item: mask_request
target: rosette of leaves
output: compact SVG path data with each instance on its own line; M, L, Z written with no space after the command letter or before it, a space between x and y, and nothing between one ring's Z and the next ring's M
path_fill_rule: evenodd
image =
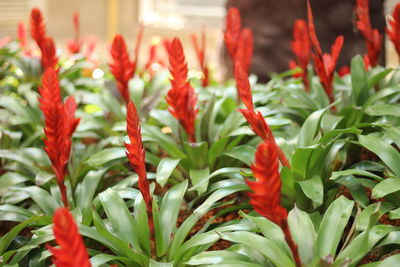
M299 248L299 253L303 266L387 266L399 259L398 255L390 256L390 252L394 250L398 243L397 234L398 228L390 225L377 224L378 219L383 215L378 205L372 205L363 210L355 211L354 201L349 200L342 196L335 200L322 215L315 213L310 215L296 207L289 212L288 221L293 238ZM283 233L279 227L265 218L242 213L244 221L251 222L254 228L250 231L236 231L221 233L221 238L231 242L232 246L223 251L207 251L192 257L186 264L198 266L210 266L214 265L225 266L295 266L288 245L284 239ZM374 250L380 247L384 248L389 257L381 262L360 265L360 262Z

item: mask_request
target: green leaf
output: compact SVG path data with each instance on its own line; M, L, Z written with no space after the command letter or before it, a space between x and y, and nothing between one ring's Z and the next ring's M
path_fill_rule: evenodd
M307 266L311 263L315 256L315 249L316 235L313 224L309 216L306 212L302 211L296 207L290 211L288 217L288 221L291 233L294 240L296 244L299 244L298 248L301 260L304 265Z
M386 68L376 74L368 80L368 87L371 88L373 87L385 78L393 69L391 68Z
M310 179L302 181L298 181L305 195L312 200L313 204L313 207L316 208L323 204L323 198L324 190L323 185L321 179L318 175L315 175Z
M189 265L194 265L198 266L206 264L221 266L220 264L223 264L228 261L249 261L249 263L251 263L251 259L245 255L228 251L224 250L219 250L221 251L206 251L199 254L195 255L189 259L191 260L185 263ZM248 265L246 265L239 265L244 267Z
M320 110L319 110L312 113L306 120L300 130L298 138L298 146L301 147L305 147L309 146L313 144L314 137L315 137L319 128L321 119L323 115L326 111L327 109L325 108Z
M211 209L212 209L214 204L219 200L223 198L228 195L232 194L239 191L246 190L247 186L243 184L240 184L219 189L211 194L200 206L193 211L193 214L188 217L178 229L173 240L169 250L168 256L168 260L173 260L179 248L186 238L190 231L196 223L203 216Z
M234 158L239 160L247 165L251 165L251 164L254 160L254 155L256 151L256 148L252 146L246 145L240 145L242 146L237 146L225 152L224 155L226 155Z
M87 161L88 164L93 167L104 167L104 165L109 164L114 161L121 159L126 158L125 148L121 147L113 147L111 148L107 148L100 151L92 155Z
M23 188L18 189L29 194L30 196L34 201L46 215L52 216L54 212L58 207L59 206L56 201L48 192L41 188L36 186L31 186Z
M81 209L83 221L82 224L88 224L91 220L91 211L90 206L91 204L98 185L102 177L107 169L105 168L98 170L93 170L88 172L83 179L83 180L78 186L76 190L76 197L77 201L76 202L77 206Z
M110 221L112 228L112 232L116 234L120 239L126 242L131 244L136 251L141 251L137 238L138 236L137 231L140 229L136 229L136 224L123 199L113 190L109 188L103 193L99 194L99 198L108 217Z
M192 183L199 195L200 195L207 191L208 184L209 178L209 168L204 168L206 169L194 170L190 170L190 178L192 182Z
M302 148L298 148L296 149L292 158L292 164L291 162L292 168L292 173L296 180L304 180L308 178L307 176L307 172L310 159L314 151L314 150L318 147L314 146L312 147Z
M362 106L369 97L370 92L369 91L368 83L367 78L367 71L366 73L364 62L362 57L358 55L358 56L353 57L351 61L351 73L352 91L354 99L354 103L359 106Z
M369 229L374 225L376 224L376 223L382 215L389 211L392 207L389 203L383 202L376 202L363 209L361 213L360 213L356 216L355 221L356 230L362 232L360 231L365 231Z
M157 262L152 259L150 259L149 267L173 267L173 262Z
M277 266L294 267L295 265L291 259L272 241L255 234L248 232L242 231L237 232L227 233L222 233L221 236L222 238L231 242L239 243L244 244L253 248L257 249L265 257Z
M348 170L338 171L332 172L332 176L328 179L333 180L335 180L343 176L353 175L358 176L366 177L374 179L378 181L382 181L383 179L383 178L379 176L365 170L359 169L346 169Z
M42 216L38 215L34 215L25 221L20 223L19 224L15 226L3 236L0 239L0 255L2 255L15 237L17 236L20 231L21 231L26 227L33 222L37 221Z
M368 115L373 116L382 116L386 115L399 117L400 115L400 107L394 105L386 104L380 104L376 105L368 106L365 111Z
M256 224L256 225L259 229L263 235L265 237L275 243L286 255L290 257L291 253L289 248L284 238L284 235L281 229L278 225L263 217L257 217L248 215L242 212L239 214L241 215Z
M355 238L352 241L342 252L340 252L334 263L339 263L344 261L347 259L351 259L351 266L361 260L368 252L372 250L375 245L389 233L397 228L390 225L375 225L369 231L365 231L360 234Z
M160 222L161 230L164 242L165 249L169 244L172 233L175 233L176 225L177 220L180 209L181 209L183 197L187 189L188 185L188 181L187 180L175 186L168 190L164 197L161 205L160 214Z
M136 225L135 226L136 229L139 229L139 231L136 231L138 241L142 249L144 254L149 255L151 254L150 247L151 247L150 240L150 230L148 217L146 205L141 194L140 195L139 193L134 202L134 217Z
M379 183L373 188L372 193L372 198L375 199L381 198L389 194L396 192L400 190L400 178L387 178Z
M329 255L335 258L337 247L338 245L345 227L351 215L354 204L354 202L349 200L345 197L341 196L332 203L327 210L321 222L317 237L317 250L320 257L323 258Z
M400 153L389 144L377 137L370 135L358 135L360 144L376 154L393 172L396 176L400 177Z
M180 161L180 159L163 158L160 162L157 168L156 175L156 179L157 183L161 185L163 187L167 183L168 179L172 173L173 171L179 163Z
M393 255L389 257L384 259L383 261L375 262L367 264L361 265L361 267L392 267L398 265L398 264L400 261L400 256L398 253L397 255Z

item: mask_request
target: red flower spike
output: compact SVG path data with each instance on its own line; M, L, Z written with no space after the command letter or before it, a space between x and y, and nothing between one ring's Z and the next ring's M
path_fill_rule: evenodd
M254 110L252 98L252 94L250 84L248 79L248 75L243 65L240 61L237 61L235 65L234 74L236 82L237 88L238 93L240 98L243 102L248 110Z
M77 12L75 12L73 16L74 34L74 39L68 41L67 43L67 47L70 53L72 54L76 54L80 52L82 45L83 42L80 39L80 24L79 13Z
M388 27L386 28L386 32L393 44L400 59L400 3L398 3L393 10L392 15L388 20Z
M49 37L46 37L42 44L41 51L42 49L42 66L45 71L48 68L56 68L57 62L58 64L58 59L56 55L56 48L53 39Z
M187 80L187 76L188 70L182 45L178 38L174 38L169 49L169 56L170 70L172 77L170 80L172 88L168 92L166 100L169 106L168 111L177 119L184 128L189 137L189 142L195 142L195 121L197 112L196 107L197 98L193 88Z
M368 57L372 67L375 67L379 62L379 55L381 51L383 37L377 29L372 29L369 13L369 5L368 0L356 0L356 9L355 9L358 19L356 24L357 28L364 37L365 39Z
M242 62L247 72L250 70L253 53L253 35L251 30L247 28L244 28L241 32L239 37L238 39L236 52L235 57L235 62L239 61Z
M278 146L275 141L273 134L261 113L261 112L248 109L240 109L238 110L242 113L246 120L249 124L252 131L261 138L265 141L266 141L270 142L276 146L276 150L278 151L278 156L281 163L284 166L290 167L290 165L285 155L281 149Z
M246 182L253 192L249 193L250 199L250 203L258 213L281 227L284 233L286 241L291 249L296 266L302 266L298 252L298 248L291 236L290 230L287 223L287 218L288 214L285 208L282 207L280 203L281 199L281 180L279 171L278 154L277 146L274 143L266 141L258 146L255 156L255 161L251 166L252 171L257 181L246 180Z
M301 19L295 21L293 29L293 40L291 43L292 51L296 58L296 62L290 63L290 68L292 69L297 66L298 66L302 69L301 73L296 74L297 76L302 78L306 93L309 91L309 83L307 75L308 74L307 67L310 62L311 58L311 46L310 39L308 31L307 22Z
M49 245L47 245L47 249L53 254L53 262L56 267L91 267L88 253L81 236L79 233L78 228L73 218L68 209L64 208L60 208L55 211L53 219L53 233L56 241L60 248L56 248Z
M139 117L135 106L133 102L129 100L127 107L127 133L131 144L125 143L126 150L127 150L126 154L134 171L138 174L138 186L141 193L146 204L147 209L151 211L151 198L148 179L147 181L147 176L145 164L145 151L143 147Z
M234 7L230 7L227 14L226 19L226 26L224 34L224 39L227 50L232 60L232 62L235 62L235 58L238 40L240 35L241 29L241 19L240 14L238 9Z
M44 132L46 137L44 140L45 150L51 162L53 170L56 176L58 186L59 186L64 206L67 207L68 203L66 189L64 183L64 179L67 172L68 159L69 159L71 147L71 137L79 122L79 119L75 118L76 103L73 97L69 97L64 106L61 100L59 83L57 75L57 71L52 68L48 68L45 72L42 79L42 86L38 89L41 96L40 100L40 106L45 118L45 127Z
M202 82L202 86L206 88L209 84L209 70L205 59L206 39L206 34L204 28L203 28L201 36L201 41L199 45L199 43L196 35L194 34L191 35L192 42L198 59L199 64L203 73Z
M32 38L35 40L39 48L41 48L42 44L46 37L46 30L43 16L41 12L38 8L33 8L31 12L30 21L30 30Z
M314 53L312 54L314 61L315 65L314 67L317 74L318 75L326 93L330 101L330 103L334 102L333 81L334 73L339 55L343 45L344 40L343 36L338 36L332 46L331 50L331 54L323 53L320 44L316 35L312 12L309 0L307 3L308 19L309 34L312 46Z
M18 24L17 34L17 38L20 44L20 48L23 49L25 49L27 45L27 37L25 25L21 20Z
M129 56L126 44L124 38L119 34L115 36L111 49L112 63L109 64L111 72L114 76L116 80L118 89L125 102L128 103L130 98L129 93L128 82L133 76L133 63L129 60Z

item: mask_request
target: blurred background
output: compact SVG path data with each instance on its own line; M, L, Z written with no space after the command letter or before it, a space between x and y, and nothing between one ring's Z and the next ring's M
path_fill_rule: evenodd
M41 0L0 0L0 38L5 36L16 37L17 23L22 20L27 26L31 7L38 7L44 12L48 34L56 40L58 48L66 52L66 41L73 37L73 28L72 17L77 10L80 14L81 30L82 38L97 38L97 52L102 58L102 62L108 61L108 48L113 36L117 33L123 34L132 50L140 21L145 26L143 43L141 47L140 58L141 64L148 59L148 49L151 44L160 43L163 38L180 37L184 45L190 65L197 67L194 50L190 38L191 33L200 34L202 27L206 27L207 41L207 58L212 68L221 62L221 46L223 41L222 36L226 10L225 6L226 0L71 0L67 1ZM386 48L386 61L388 66L397 65L397 57L393 54L393 49L388 42ZM384 5L385 13L391 12L392 7L400 0L387 0ZM159 55L165 57L164 50L160 46Z

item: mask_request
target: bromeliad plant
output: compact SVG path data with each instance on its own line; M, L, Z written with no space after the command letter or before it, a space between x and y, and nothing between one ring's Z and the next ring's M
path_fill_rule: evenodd
M73 264L81 266L326 266L383 266L398 261L398 254L382 260L399 249L400 237L398 228L400 179L399 160L399 70L367 65L375 57L368 51L368 61L357 55L352 61L348 73L339 78L334 69L343 43L342 37L337 38L330 55L323 53L316 35L310 5L308 5L308 21L295 22L292 46L298 68L273 77L266 85L257 84L253 76L248 76L252 51L252 33L242 28L238 9L228 10L224 40L232 60L235 83L220 84L209 79L203 36L200 43L193 39L203 76L192 76L187 66L182 43L176 38L164 43L169 56L170 84L162 71L153 73L149 66L155 62L154 49L150 50L149 60L142 71L137 63L142 27L139 32L133 58L129 56L127 45L120 34L113 41L110 69L117 85L114 91L109 71L87 65L90 59L78 53L81 38L75 38L70 57L55 54L55 48L46 33L43 17L38 9L32 12L31 32L40 50L35 53L42 56L19 65L19 59L29 57L22 27L18 43L10 43L0 49L2 76L1 116L0 185L0 220L15 222L4 226L9 230L0 240L1 266L41 266ZM358 1L359 29L373 45L375 33L370 24L366 2ZM398 17L394 12L389 32L396 45ZM3 119L10 114L16 115L12 121ZM76 35L79 24L75 16Z

